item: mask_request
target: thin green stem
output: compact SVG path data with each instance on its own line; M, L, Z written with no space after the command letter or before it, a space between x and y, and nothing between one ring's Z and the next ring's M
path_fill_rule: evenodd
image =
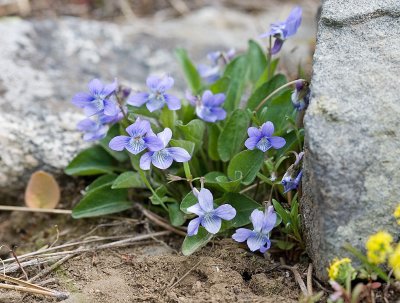
M268 72L267 77L267 82L271 77L271 69L272 53L272 38L270 35L269 40L269 44L267 58L267 65L268 63L267 68Z
M185 162L183 163L185 175L186 179L192 181L193 177L191 173L190 167L188 162Z
M261 101L255 109L255 111L258 111L270 98L283 89L294 84L299 81L307 82L303 79L298 79L293 81L292 81L285 84L275 90L265 98Z
M145 172L141 169L138 170L138 171L143 182L148 188L152 193L154 197L158 200L161 206L167 211L168 211L168 209L162 200L157 194L156 192L151 185L146 176Z

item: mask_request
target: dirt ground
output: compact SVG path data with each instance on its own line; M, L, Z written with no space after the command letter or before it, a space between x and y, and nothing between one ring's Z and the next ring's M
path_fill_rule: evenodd
M217 240L194 255L185 258L179 251L182 237L171 235L134 243L128 247L86 252L78 255L34 283L44 283L45 287L69 293L70 297L63 302L269 302L297 302L300 291L291 273L287 270L280 269L275 262L260 255L248 252L244 246L240 246L229 239ZM16 254L21 255L51 244L56 245L101 236L146 234L153 231L153 227L147 222L119 217L74 221L65 217L31 214L13 213L7 221L4 213L0 224L0 243L10 245L17 245ZM7 290L0 290L0 303L27 302L56 302L56 299ZM45 265L39 268L36 266L24 267L30 278L50 266ZM20 270L9 275L24 278ZM8 257L7 250L3 247L3 259ZM57 236L57 228L59 232L58 241L54 243Z
M11 257L10 247L14 248L16 255L20 257L24 254L45 248L80 242L86 243L55 250L58 252L87 248L87 252L78 253L60 266L34 281L34 283L60 292L68 293L69 297L62 302L67 303L144 302L259 302L273 303L288 302L300 302L301 291L291 271L280 266L280 258L289 262L282 253L263 256L258 253L250 253L244 245L235 242L228 238L217 238L211 243L192 256L186 257L179 252L183 238L172 233L155 237L148 236L160 232L160 228L154 225L135 211L128 211L118 215L94 219L73 220L68 215L53 215L22 213L0 213L0 256L3 261ZM55 298L29 294L12 290L0 290L0 303L12 303L57 302ZM93 244L86 241L98 241L101 245L129 237L136 237L140 235L147 238L125 246L103 249L93 249ZM23 266L29 279L45 272L54 262L39 265ZM384 301L381 291L376 293L376 303L386 302L399 302L400 292L391 287L386 294L388 301ZM329 286L320 284L317 280L313 279L314 294L323 290L324 295L320 302L325 302L329 294ZM307 259L302 257L300 264L296 264L302 279L306 282ZM15 270L6 275L26 280L22 272L17 266ZM45 259L44 253L21 261L33 260L38 262ZM4 272L0 263L0 273Z

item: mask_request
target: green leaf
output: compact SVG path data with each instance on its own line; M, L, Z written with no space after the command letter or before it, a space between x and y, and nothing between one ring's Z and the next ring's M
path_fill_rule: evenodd
M176 200L167 195L171 193L169 193L167 187L164 185L160 185L155 191L157 195L161 200L163 203L172 202L176 202ZM150 196L150 198L153 205L160 205L161 203L158 198L154 195Z
M141 178L138 172L129 171L121 174L116 178L112 184L112 189L127 188L146 188L146 186L141 179Z
M286 142L285 146L278 150L277 151L275 155L275 158L279 159L281 157L291 151L298 149L299 144L298 139L294 130L291 131L283 136L285 138ZM304 136L301 132L300 136L300 140L303 141Z
M208 154L209 156L212 160L216 161L220 160L218 152L218 138L220 134L220 132L219 127L215 124L209 124L207 125L208 131Z
M256 82L260 77L263 73L267 66L267 59L263 50L255 41L251 40L248 42L249 46L247 54L247 60L249 67L249 79L252 83L256 83Z
M168 204L168 208L169 216L170 221L173 226L181 226L186 220L184 214L180 209L179 205L176 201L175 203L172 203Z
M226 77L222 77L212 84L211 83L210 89L213 94L221 93L225 93L227 90L229 86L230 82L230 78Z
M225 176L220 176L216 177L216 181L217 181L219 186L225 190L223 191L230 192L237 192L240 190L240 186L242 181L242 174L240 171L236 171L233 177L229 179Z
M188 208L194 205L198 202L198 200L194 195L192 191L190 191L183 199L180 206L181 211L186 214L192 214L188 212L187 209Z
M286 128L289 123L288 122L286 117L294 112L292 103L291 102L291 91L287 90L282 94L274 97L267 102L267 109L263 115L258 118L263 122L270 121L275 125L275 131L274 135L282 135Z
M133 168L137 171L139 171L140 167L140 159L141 155L140 154L134 155L130 153L129 152L130 162Z
M279 58L277 58L271 61L271 66L268 68L268 62L266 68L265 67L264 71L260 77L257 81L255 88L257 88L264 84L268 79L272 77L272 76L275 72L277 66L279 62ZM268 69L270 69L270 72L271 76L269 76L269 71Z
M77 219L78 218L101 216L114 213L123 211L128 209L132 207L132 202L128 201L127 194L127 190L123 189L112 190L110 187L99 187L87 193L74 208L72 212L72 217Z
M159 116L159 111L150 112L147 108L146 106L136 107L129 105L127 105L128 111L128 118L131 122L135 122L136 120L138 115L147 117L152 118L158 118Z
M250 223L250 216L253 210L261 207L261 205L252 199L243 194L235 193L229 193L225 194L221 204L225 204L226 203L230 205L236 209L236 214L235 218L230 221L223 221L223 229L235 228L240 227L246 225Z
M203 143L203 138L205 129L205 125L204 122L198 119L191 120L188 124L184 125L178 123L178 129L182 131L185 140L191 141L195 143L196 145L196 149L201 148Z
M186 236L185 238L182 245L182 251L183 255L188 256L192 254L198 250L203 247L212 239L213 235L207 232L203 227L199 227L199 229L197 235L191 236L192 237Z
M117 170L120 170L114 165L116 164L114 159L108 152L104 150L101 146L97 145L84 150L77 155L69 164L65 169L65 172L67 175L80 176L96 175L101 174L112 173Z
M120 125L116 122L108 131L106 137L99 141L99 144L114 158L118 161L121 162L127 161L129 157L127 153L127 151L115 151L111 149L110 149L108 145L112 138L113 138L120 135Z
M164 127L168 127L169 128L174 132L175 127L175 123L177 119L177 116L176 111L171 110L166 106L164 106L162 110L160 115L159 120Z
M217 171L213 171L208 173L204 176L205 180L206 187L209 189L211 189L219 191L224 191L217 180L217 177L223 176L226 177L222 172Z
M277 200L273 199L272 201L274 208L277 213L282 219L283 222L285 226L291 222L290 214L285 210Z
M368 259L362 252L355 248L350 244L347 243L342 247L348 251L361 261L366 268L371 271L374 272L381 278L385 281L389 281L389 278L385 272L378 266L369 262Z
M286 84L287 81L285 76L281 74L277 74L279 75L276 75L271 79L256 89L250 97L247 102L247 106L250 110L254 110L260 103L261 101L269 95L275 90L285 84ZM260 108L263 108L268 105L271 100L270 98L270 100L266 102L264 106ZM277 93L277 95L278 95L285 91L281 91L283 92Z
M219 182L215 179L220 176L224 176L225 175L221 172L217 171L213 171L208 173L204 176L205 181L206 185L207 183L210 184L218 183Z
M237 153L243 148L243 143L247 136L247 129L250 122L250 118L247 111L238 109L232 113L219 136L218 141L218 152L221 160L225 162L229 160Z
M171 140L170 141L170 146L175 147L180 147L184 149L192 156L194 152L195 146L195 145L193 142L185 140L177 140L173 139Z
M197 94L200 92L201 86L201 78L196 68L188 56L186 50L182 49L177 49L175 53L182 68L185 76L185 78L190 88L193 93Z
M293 242L284 241L280 240L277 240L276 243L279 249L284 250L291 250L295 245L295 243Z
M230 78L230 83L227 91L226 92L226 98L224 104L224 108L229 112L230 112L239 107L240 101L244 90L248 68L247 59L247 55L238 56L227 65L225 70L224 77Z
M108 187L112 185L117 176L116 174L105 174L107 175L103 175L95 179L91 184L86 187L85 191L88 192L97 188L101 187L108 186Z
M239 153L233 157L228 166L227 173L229 178L233 179L237 172L241 172L242 176L242 183L247 185L253 182L257 174L261 168L263 164L264 157L264 153L259 150L246 150Z

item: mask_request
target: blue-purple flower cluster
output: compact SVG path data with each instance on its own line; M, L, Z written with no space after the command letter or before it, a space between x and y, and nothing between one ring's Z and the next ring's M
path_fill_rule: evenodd
M126 128L126 132L128 136L123 135L114 137L109 143L109 147L113 150L117 151L121 151L125 149L132 154L136 155L147 149L148 151L141 156L140 161L140 168L144 170L149 170L151 164L160 169L167 169L172 165L173 161L180 162L186 162L190 160L191 156L185 149L178 147L167 147L168 144L172 136L172 131L168 128L166 128L161 132L155 135L151 128L150 122L146 120L142 120L138 117L137 120L131 125Z
M181 100L168 92L174 85L174 79L168 75L161 77L152 75L146 79L147 91L133 92L129 89L120 89L117 96L117 81L106 85L96 78L88 84L89 92L80 92L73 97L72 102L75 106L82 108L87 118L78 123L77 128L84 133L83 140L90 141L100 140L105 137L110 125L118 122L125 117L127 117L121 125L128 126L128 120L132 117L125 114L124 104L118 104L121 95L128 106L139 107L145 106L150 113L166 108L173 111L181 109ZM165 128L156 135L153 131L150 121L137 117L134 123L125 128L126 134L115 136L109 143L109 148L115 151L127 151L135 156L140 154L139 171L150 170L151 166L164 170L170 167L175 162L187 162L191 159L191 155L184 148L168 146L173 134L171 128ZM217 234L221 229L223 220L229 221L234 219L237 214L237 210L228 203L215 207L213 194L201 184L200 192L191 184L197 203L186 209L189 213L198 215L189 222L187 232L188 237L197 235L201 225L208 233ZM231 238L238 242L246 242L250 250L264 253L271 247L270 234L277 221L277 215L272 205L263 211L256 209L251 212L250 219L253 229L238 228ZM208 123L215 123L226 119L227 113L223 107L226 97L223 93L214 94L209 90L205 90L202 95L195 96L189 93L185 94L187 101L194 107L197 117ZM275 131L274 123L267 121L258 127L251 126L247 130L248 137L244 144L248 150L258 150L269 155L271 149L282 149L286 144L286 140L282 137L274 135ZM279 52L285 40L295 34L300 26L302 11L300 7L295 7L285 21L273 23L270 30L261 37L275 37L275 42L271 50L271 55ZM207 83L213 83L221 77L223 68L236 55L233 49L225 53L220 51L209 53L208 57L211 62L211 66L201 65L197 67L199 74ZM285 193L298 188L302 177L302 172L299 164L304 153L300 153L282 178L281 184ZM302 111L308 106L310 94L307 83L303 80L299 80L291 97L292 104L297 111ZM184 165L185 173L191 169ZM187 177L189 182L193 181L191 177ZM149 188L153 191L151 184ZM194 115L193 111L188 112Z
M199 191L195 188L193 192L199 202L188 208L187 211L198 216L190 221L188 225L188 236L193 236L197 234L201 224L209 233L214 234L218 233L221 228L222 220L232 220L236 215L236 210L230 204L223 204L214 209L213 194L207 189L203 188ZM247 241L247 245L251 251L259 250L261 253L265 253L270 247L271 243L269 239L269 235L276 223L277 216L272 206L271 206L263 213L262 211L255 209L251 214L250 219L253 225L253 230L242 228L238 228L232 237L236 242L243 242Z
M104 85L99 79L94 79L88 84L89 92L81 92L75 95L72 100L72 103L79 108L82 108L87 118L79 122L77 126L78 130L84 133L83 139L86 141L92 141L99 140L105 137L107 133L109 124L112 124L117 122L123 118L123 114L118 104L115 99L115 95L117 87L117 83L115 80L112 84Z

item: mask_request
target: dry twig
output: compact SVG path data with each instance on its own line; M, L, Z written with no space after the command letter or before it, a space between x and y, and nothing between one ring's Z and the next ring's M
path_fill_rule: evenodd
M28 282L32 282L37 280L47 275L64 263L71 258L77 255L77 253L73 254L70 254L66 256L59 260L51 266L39 273L35 276L28 280Z
M56 291L37 285L21 280L1 274L0 275L0 280L2 280L11 283L18 284L16 285L12 285L8 284L0 283L0 288L7 289L15 290L29 293L38 294L54 297L58 299L64 299L68 298L69 295L66 293Z
M311 262L308 267L307 276L307 288L309 296L312 296L313 294L312 277L313 267Z
M136 208L140 210L146 218L147 218L152 222L159 226L164 228L177 234L181 236L186 236L186 234L184 231L177 228L171 225L165 221L160 217L147 209L145 209L142 205L138 204L136 204Z
M71 215L72 211L70 210L58 209L54 209L34 208L24 207L14 206L0 205L0 211L15 211L30 212L43 213L60 214L64 214Z
M295 279L299 286L302 292L305 296L308 296L308 293L307 288L304 282L301 277L301 276L296 267L293 267L285 265L281 265L281 268L287 269L291 271L294 275Z

